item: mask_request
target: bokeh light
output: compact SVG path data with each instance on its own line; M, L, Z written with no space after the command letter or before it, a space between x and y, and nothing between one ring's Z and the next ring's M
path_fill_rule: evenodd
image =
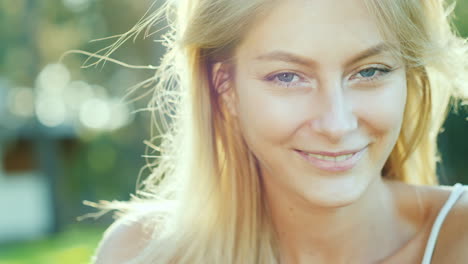
M65 105L61 99L57 96L50 96L40 95L36 103L36 112L38 120L44 125L50 127L55 127L60 125L64 123L66 119L66 109Z
M91 87L87 82L79 80L80 81L73 81L69 83L64 94L64 99L67 105L71 111L75 112L79 111L81 106L85 101L94 97L94 93Z
M16 87L18 88L11 89L8 98L8 107L10 112L15 115L19 117L27 118L31 118L34 114L35 102L34 93L32 88L24 87Z
M104 129L110 120L111 116L110 108L109 104L105 101L101 99L95 98L87 100L82 104L79 117L82 124L89 128L94 129Z
M50 94L61 94L66 86L70 80L70 73L68 69L62 64L50 64L45 66L38 76L36 84L38 89L43 92Z

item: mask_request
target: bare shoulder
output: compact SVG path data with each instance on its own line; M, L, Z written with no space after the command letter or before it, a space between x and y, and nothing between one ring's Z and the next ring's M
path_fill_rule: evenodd
M154 230L149 223L152 223L151 214L135 213L123 216L117 220L105 231L96 251L93 261L96 264L117 264L124 263L135 257L144 249L151 239Z
M433 258L431 263L468 263L468 186L463 186L464 190L460 197L449 212L444 221L439 233L436 246L434 251ZM447 200L452 191L453 187L439 186L434 186L432 187L426 187L431 196L434 207L434 218L436 217L440 210Z

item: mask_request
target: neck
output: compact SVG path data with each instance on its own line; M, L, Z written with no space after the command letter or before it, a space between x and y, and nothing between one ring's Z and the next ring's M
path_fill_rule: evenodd
M408 224L403 221L389 186L379 177L369 185L358 199L347 205L336 207L328 207L316 205L288 192L277 190L272 191L267 182L265 184L267 202L269 206L279 245L282 263L373 263L388 256L412 236L412 231Z

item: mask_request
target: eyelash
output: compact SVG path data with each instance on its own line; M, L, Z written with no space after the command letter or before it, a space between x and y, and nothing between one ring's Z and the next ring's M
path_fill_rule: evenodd
M290 87L294 86L296 87L300 85L296 85L296 82L300 82L304 80L305 78L298 74L293 72L285 71L287 72L282 72L266 77L266 81L272 82L278 85L279 86L286 87ZM293 76L293 78L299 78L299 81L287 83L279 80L278 77L284 74L292 74Z
M370 82L380 78L386 75L394 70L394 69L389 68L373 67L369 67L359 71L355 74L353 76L367 70L374 70L377 72L371 77L363 77L362 80L366 82ZM287 71L286 72L282 72L266 77L266 80L274 83L278 85L283 87L287 87L296 86L294 82L286 83L282 81L278 80L278 77L283 74L294 74L293 78L297 76L300 80L301 81L305 79L300 75L296 73Z
M393 71L393 69L389 68L372 67L368 67L368 68L363 69L356 73L357 74L367 70L376 70L374 71L381 73L379 74L375 74L371 77L366 78L365 76L363 79L367 82L373 81L382 77Z

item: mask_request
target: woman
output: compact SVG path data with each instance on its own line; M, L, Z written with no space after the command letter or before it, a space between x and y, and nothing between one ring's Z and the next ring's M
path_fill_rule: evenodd
M441 1L349 0L280 0L274 1L232 0L180 0L175 7L167 4L121 38L127 38L158 22L166 11L176 8L177 18L173 23L173 32L166 38L169 49L157 73L153 107L163 114L161 121L171 115L173 125L164 127L166 133L152 175L144 182L140 197L124 205L108 204L107 208L119 208L127 214L109 228L96 254L95 263L425 263L465 263L468 259L468 196L459 185L452 188L435 186L436 136L447 110L449 99L460 97L466 90L467 44L452 33Z

